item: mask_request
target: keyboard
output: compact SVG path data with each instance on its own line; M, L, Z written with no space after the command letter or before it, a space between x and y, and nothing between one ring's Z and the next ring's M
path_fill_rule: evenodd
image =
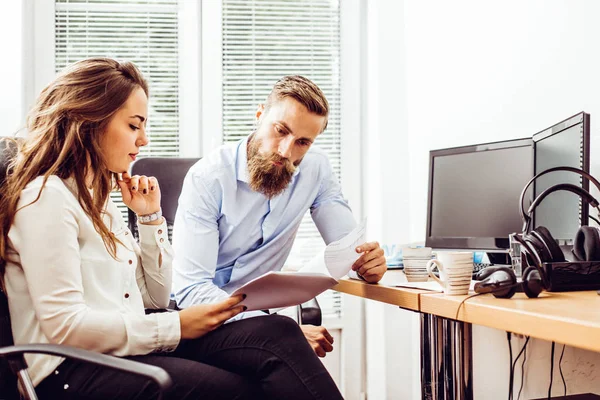
M486 268L493 265L494 264L484 263L473 263L472 279L475 279L477 273Z

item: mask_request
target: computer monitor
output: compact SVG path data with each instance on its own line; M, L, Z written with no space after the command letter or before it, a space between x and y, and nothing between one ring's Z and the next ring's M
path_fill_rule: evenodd
M590 153L590 115L585 112L581 112L542 131L533 135L534 147L534 174L538 173L553 167L564 166L576 167L589 173ZM535 227L542 225L548 228L554 238L558 240L560 244L571 244L579 227L588 224L588 206L583 207L581 200L578 196L569 192L561 191L550 194L535 210L533 222ZM536 196L551 186L561 183L570 183L588 190L589 186L587 179L573 173L560 171L547 174L537 179L534 183L534 192Z
M521 231L522 227L518 204L521 191L533 175L533 141L529 138L430 151L430 160L426 239L426 246L443 249L504 250L509 247L508 234Z

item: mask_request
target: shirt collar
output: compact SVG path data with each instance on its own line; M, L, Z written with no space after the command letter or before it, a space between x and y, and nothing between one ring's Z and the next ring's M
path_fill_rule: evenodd
M239 142L237 150L236 162L237 180L247 183L249 183L249 178L247 162L247 146L248 140L251 134L244 139Z
M247 183L249 183L249 176L247 162L247 147L248 141L252 134L251 134L239 142L237 149L236 162L236 166L237 180ZM300 165L298 165L294 172L293 177L296 177L300 171Z

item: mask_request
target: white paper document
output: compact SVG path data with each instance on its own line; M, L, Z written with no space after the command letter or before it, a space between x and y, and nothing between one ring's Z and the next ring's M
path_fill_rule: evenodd
M425 282L404 282L395 284L396 287L402 287L420 289L434 291L439 292L443 292L444 288L436 281L430 280ZM477 282L472 280L470 283L469 291L474 291L474 284Z
M443 288L438 282L430 280L425 282L404 282L395 284L396 287L402 287L420 289L434 291L439 292L443 292Z
M334 286L338 282L333 278L323 274L272 271L253 280L247 283L234 292L232 295L243 294L247 296L241 304L248 306L248 311L269 309L293 306L308 301L324 291Z
M366 219L356 227L356 228L347 235L341 239L331 243L308 263L297 272L308 272L328 274L334 278L338 279L348 274L353 264L361 255L355 251L357 246L365 243Z
M297 305L309 300L338 283L337 279L347 275L353 264L361 254L356 252L355 248L365 242L365 220L351 232L343 238L330 244L314 258L297 272L270 272L252 280L235 291L231 295L246 294L246 298L241 304L248 307L247 311L279 308Z

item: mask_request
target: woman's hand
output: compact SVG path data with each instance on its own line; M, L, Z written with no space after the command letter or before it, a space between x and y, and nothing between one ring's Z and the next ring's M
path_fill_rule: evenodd
M122 173L122 179L116 181L121 190L123 203L138 215L145 215L160 211L160 205L161 195L159 186L156 178L136 175L132 177L127 173Z
M179 311L181 330L181 339L194 339L202 336L216 329L229 319L244 311L247 307L238 305L245 297L245 295L239 295L229 298L219 303L195 305Z

